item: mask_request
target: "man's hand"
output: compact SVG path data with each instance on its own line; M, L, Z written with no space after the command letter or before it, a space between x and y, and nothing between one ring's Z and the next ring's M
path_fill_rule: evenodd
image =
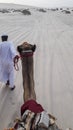
M17 54L14 58L14 64L18 62L19 60L19 56Z
M18 65L19 57L20 56L16 55L13 60L14 63L14 67L17 72L19 69Z

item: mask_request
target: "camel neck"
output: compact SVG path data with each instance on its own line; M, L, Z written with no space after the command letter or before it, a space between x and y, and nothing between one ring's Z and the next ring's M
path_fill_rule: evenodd
M33 80L33 56L30 57L23 57L22 60L22 71L25 83L26 81L27 83L26 82L27 86L30 85L29 86L32 84L30 83L31 84L29 85L29 81L31 82L31 78L31 76ZM25 80L26 79L28 80Z
M25 89L24 94L24 101L25 101L30 98L35 99L36 99L36 97L34 89L34 74L33 70L34 72L33 63L33 56L29 56L31 57L23 57L22 60L22 69L23 81L24 91Z

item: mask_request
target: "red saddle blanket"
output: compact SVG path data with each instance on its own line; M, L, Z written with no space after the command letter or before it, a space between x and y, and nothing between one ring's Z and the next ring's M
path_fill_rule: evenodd
M39 113L43 111L44 111L43 107L34 100L31 99L31 100L26 101L21 107L21 117L25 111L28 110L29 110L35 113Z

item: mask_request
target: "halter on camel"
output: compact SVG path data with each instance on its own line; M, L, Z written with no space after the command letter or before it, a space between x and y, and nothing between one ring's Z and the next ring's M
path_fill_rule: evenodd
M35 43L34 45L32 45L26 42L25 42L21 45L19 46L18 45L17 50L20 54L20 58L33 56L34 51L35 52L36 47ZM19 47L21 46L25 46L25 48L21 47Z
M16 71L20 71L19 70L18 62L19 58L28 57L33 56L33 51L31 50L26 50L21 52L23 53L19 56L17 58L14 62L14 67Z

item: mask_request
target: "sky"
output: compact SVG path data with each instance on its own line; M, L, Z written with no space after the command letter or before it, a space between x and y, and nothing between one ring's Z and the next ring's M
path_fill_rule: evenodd
M0 0L0 3L12 3L16 4L29 5L40 7L64 7L62 6L69 7L73 7L73 0Z

